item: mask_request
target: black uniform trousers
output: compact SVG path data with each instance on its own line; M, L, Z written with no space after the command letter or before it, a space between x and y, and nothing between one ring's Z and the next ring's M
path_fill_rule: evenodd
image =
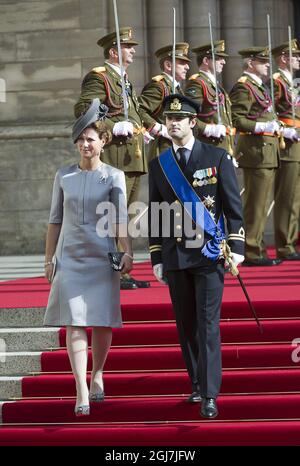
M211 265L179 270L167 271L166 275L175 316L182 353L192 385L193 391L200 391L202 397L216 398L220 391L222 372L220 326L219 326L222 297L224 285L224 265L220 262L212 262Z

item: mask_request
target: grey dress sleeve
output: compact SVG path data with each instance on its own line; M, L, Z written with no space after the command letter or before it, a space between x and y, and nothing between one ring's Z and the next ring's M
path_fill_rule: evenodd
M49 219L49 223L54 224L61 224L63 220L63 191L61 185L61 178L58 170L56 174L53 185L52 199Z
M110 196L111 203L115 206L116 216L116 224L122 224L127 223L128 219L127 208L127 198L126 191L125 174L120 170L115 170L113 177L113 184Z

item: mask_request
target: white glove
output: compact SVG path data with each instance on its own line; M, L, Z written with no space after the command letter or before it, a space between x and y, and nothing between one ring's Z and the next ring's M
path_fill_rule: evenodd
M122 121L114 124L113 129L113 134L116 136L127 136L132 137L134 128L132 123L128 121Z
M232 157L232 162L234 167L237 168L239 167L239 163L238 162L235 158L236 157Z
M144 142L145 144L149 144L153 139L154 141L154 137L152 137L148 131L145 131L143 134Z
M245 258L244 256L236 253L231 253L231 257L233 264L237 266L243 262ZM228 267L229 265L227 261L225 261L225 267Z
M156 278L160 283L165 284L165 281L163 279L163 265L164 264L160 263L153 266L153 272Z
M299 140L298 134L296 129L294 128L284 128L283 131L283 136L286 138L291 140L295 142L298 142Z
M205 127L204 131L204 135L207 137L214 137L218 138L225 137L226 135L226 128L224 125L218 124L207 124Z
M161 136L167 139L172 140L171 136L169 135L166 127L164 124L156 123L152 129L151 132L154 136Z
M263 133L266 132L273 134L276 132L279 132L280 128L280 127L277 121L275 120L271 120L273 121L265 122L257 122L255 126L254 133L257 134Z

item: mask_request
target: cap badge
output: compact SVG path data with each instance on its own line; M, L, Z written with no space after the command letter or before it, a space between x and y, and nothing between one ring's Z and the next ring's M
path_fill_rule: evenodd
M177 110L181 110L182 106L182 105L178 98L175 98L170 105L170 110L176 111Z

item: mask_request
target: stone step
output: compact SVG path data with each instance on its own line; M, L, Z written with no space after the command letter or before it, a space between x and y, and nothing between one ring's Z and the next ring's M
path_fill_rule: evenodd
M0 400L7 400L13 398L21 398L22 396L22 376L0 376Z
M42 327L45 311L45 307L35 308L0 308L0 328L13 328L36 327Z
M1 362L0 363L0 376L14 376L27 375L31 372L41 372L41 356L42 352L32 352L12 352L0 353Z
M59 347L59 329L50 327L48 328L43 327L43 328L38 327L36 328L10 328L0 329L0 340L6 351L10 352L13 351L28 351L45 350Z

